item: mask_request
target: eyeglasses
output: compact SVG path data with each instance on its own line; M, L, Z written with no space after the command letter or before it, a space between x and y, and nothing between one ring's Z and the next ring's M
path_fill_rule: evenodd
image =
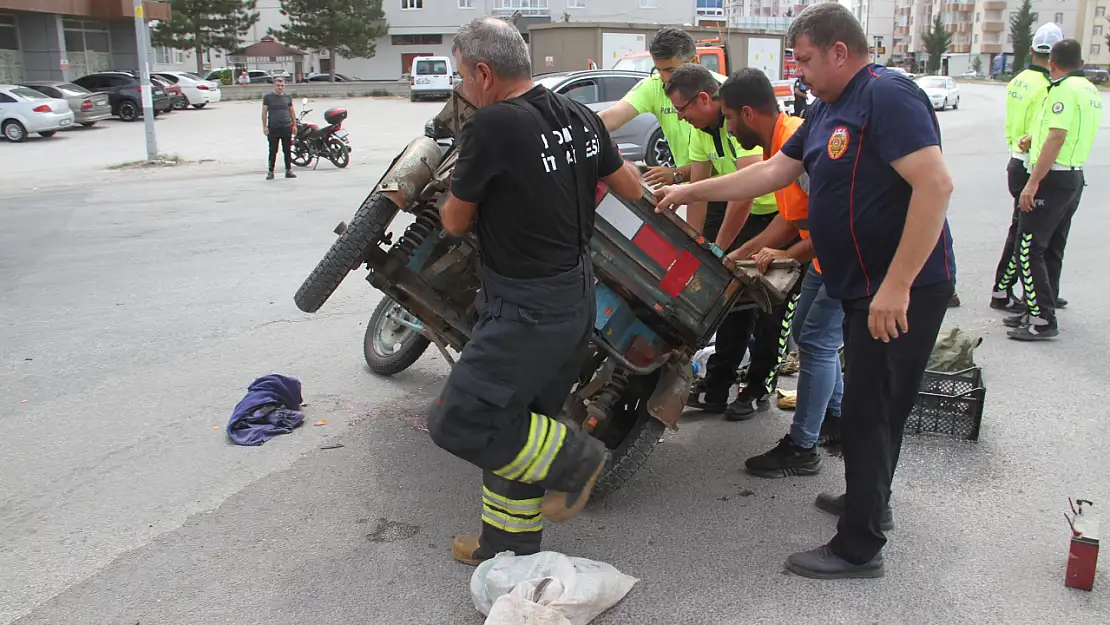
M684 113L685 110L695 101L700 97L701 93L699 93L689 100L684 104L680 107L676 107L676 112L680 113Z

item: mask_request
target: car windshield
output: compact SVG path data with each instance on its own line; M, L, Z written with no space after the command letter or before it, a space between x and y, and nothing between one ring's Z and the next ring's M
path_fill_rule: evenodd
M946 86L946 80L942 77L924 77L918 79L917 82L922 88L942 88Z
M619 70L628 70L649 73L654 69L654 63L649 55L639 56L619 59L612 69Z
M90 91L78 85L71 83L63 83L54 87L66 95L81 96L91 93Z
M21 87L10 89L11 94L26 100L30 100L49 99L49 97L40 92L33 89Z

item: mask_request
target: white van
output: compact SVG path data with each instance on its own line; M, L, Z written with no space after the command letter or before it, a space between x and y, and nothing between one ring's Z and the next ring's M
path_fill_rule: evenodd
M452 58L445 56L426 56L414 58L410 74L410 101L417 101L420 97L433 96L450 96L454 88L456 80L452 67Z

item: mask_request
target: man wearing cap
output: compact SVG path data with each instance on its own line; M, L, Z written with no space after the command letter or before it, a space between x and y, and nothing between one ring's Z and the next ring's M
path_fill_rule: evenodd
M1018 281L1018 250L1015 244L1020 211L1018 199L1029 178L1029 152L1019 145L1022 138L1029 133L1034 117L1039 111L1050 84L1049 56L1052 46L1064 38L1061 29L1051 22L1041 26L1035 33L1030 50L1032 54L1031 66L1017 74L1007 85L1006 114L1005 131L1010 157L1007 169L1008 188L1013 200L1012 217L999 263L996 270L995 283L990 302L991 308L1016 313L1026 312L1025 302L1015 294Z
M1026 311L1006 319L1005 324L1013 329L1007 333L1011 339L1029 341L1049 339L1059 334L1055 312L1063 257L1073 217L1078 207L1085 183L1083 167L1090 154L1102 117L1102 94L1084 75L1081 44L1073 39L1065 39L1053 45L1049 60L1049 67L1053 81L1032 124L1030 135L1021 140L1030 152L1029 178L1019 196L1017 244Z

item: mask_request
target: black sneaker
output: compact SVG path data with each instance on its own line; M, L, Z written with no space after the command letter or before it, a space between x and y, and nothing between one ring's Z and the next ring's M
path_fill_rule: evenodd
M687 401L687 406L713 413L721 413L725 411L728 404L729 386L723 389L708 389L704 380L698 380L693 387Z
M754 397L745 390L741 391L736 400L731 403L724 412L725 419L729 421L743 421L751 419L759 412L767 411L770 407L770 395L764 395Z
M992 296L990 303L990 307L995 310L1013 313L1022 313L1026 311L1026 304L1021 300L1011 296L1002 297L1002 298Z
M1003 319L1003 324L1008 327L1015 328L1023 327L1029 323L1029 315L1026 311Z
M1068 304L1067 300L1063 298L1057 297L1056 302L1056 308L1061 309L1066 308Z
M266 179L269 180L273 180L274 178L274 172L272 171L268 171L267 174Z
M764 454L748 458L745 463L748 472L759 477L776 478L795 476L811 476L820 473L821 457L815 446L807 449L795 446L789 434L779 441L778 445Z
M285 178L289 179L293 178L297 178L296 174L291 170L287 169L285 173Z
M818 445L824 447L835 446L840 444L840 416L836 416L826 413L819 435Z
M835 495L828 493L820 493L815 500L815 505L818 509L838 517L843 514L845 503L845 494ZM888 504L880 522L880 529L884 532L888 532L894 530L894 524L892 510Z
M1043 319L1036 317L1030 317L1028 325L1015 328L1007 332L1008 337L1015 340L1028 341L1035 341L1051 339L1059 335L1058 325L1055 318L1049 319Z

